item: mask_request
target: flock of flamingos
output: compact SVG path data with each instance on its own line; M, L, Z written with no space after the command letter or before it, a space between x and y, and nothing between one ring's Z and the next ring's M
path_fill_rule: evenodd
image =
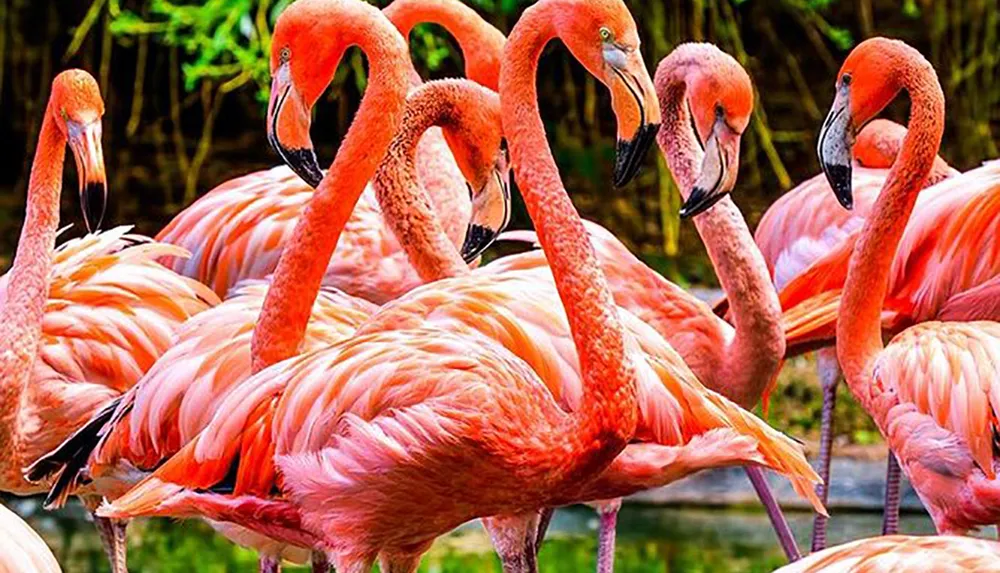
M413 572L436 537L481 517L507 573L532 573L553 508L586 501L600 512L598 571L613 571L616 516L622 497L714 466L745 466L791 563L780 571L1000 571L1000 543L961 536L1000 522L1000 228L1000 161L960 174L938 157L946 106L935 70L916 50L899 41L873 37L854 48L836 79L836 97L818 136L822 173L785 195L767 212L754 238L729 195L737 180L740 141L754 108L751 78L735 60L710 44L683 44L661 62L652 78L640 54L637 28L622 0L538 0L505 37L457 0L397 0L382 12L360 0L298 0L280 15L272 39L267 138L287 165L225 182L179 215L154 240L129 233L128 227L99 232L106 190L101 141L102 99L86 71L64 71L53 83L32 167L24 225L11 270L0 281L0 476L3 491L24 495L48 492L47 506L58 507L74 494L92 511L114 573L126 572L125 526L133 516L201 517L234 542L259 550L261 571L278 571L282 560L312 561L313 571ZM535 78L542 49L556 38L609 90L619 131L613 185L628 184L655 140L686 199L681 214L696 224L728 299L713 310L644 265L607 230L580 218L563 187L540 118ZM825 550L832 409L841 376L889 443L884 535ZM824 405L819 474L807 462L801 445L747 411L765 398L785 357L819 349ZM309 136L311 112L348 46L359 46L370 62L369 88L329 171L320 170ZM462 45L469 80L420 81L403 38L421 21L445 26ZM59 571L39 537L2 507L0 570ZM762 471L782 474L816 511L812 555L802 558ZM75 158L87 235L55 247L66 144ZM906 472L941 536L920 538L897 535L900 472ZM536 230L501 234L509 219L511 170ZM479 255L498 237L541 246L479 267ZM910 94L909 128L873 118L903 90Z

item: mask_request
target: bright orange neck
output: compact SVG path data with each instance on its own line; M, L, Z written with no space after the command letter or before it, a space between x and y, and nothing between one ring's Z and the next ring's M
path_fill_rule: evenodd
M6 301L0 312L0 322L3 326L0 336L0 455L10 456L19 436L16 419L41 336L44 312L49 290L49 281L52 265L51 258L59 222L59 208L66 140L53 119L54 109L46 109L29 181L25 218L12 267L7 276Z
M425 283L469 273L468 268L457 249L445 232L434 210L427 192L420 183L416 168L417 144L424 133L433 126L439 126L446 122L458 124L464 121L464 112L476 110L482 103L468 100L469 92L460 91L455 82L432 82L410 94L407 104L407 111L402 125L375 176L373 183L384 217L408 257L410 263Z
M458 0L396 0L382 11L404 36L408 37L413 28L422 23L432 23L439 24L455 37L462 51L466 64L466 77L494 91L498 89L500 65L505 39L502 33L484 20L473 10Z
M316 25L317 37L333 36L341 39L343 44L334 48L341 54L347 46L356 45L367 55L371 68L369 85L355 119L343 141L336 159L299 219L292 238L283 251L254 334L252 347L254 372L297 354L327 267L343 230L368 182L375 172L403 117L408 81L409 60L407 47L398 33L378 11L363 2L337 3L337 14L330 14ZM330 74L330 70L317 71Z
M902 88L909 92L911 103L910 125L898 158L887 178L859 239L851 259L841 304L837 333L838 356L846 379L853 392L878 421L879 409L876 402L880 389L871 384L874 361L884 348L881 327L881 311L888 289L891 266L918 194L932 168L941 142L944 126L944 97L933 68L913 50L898 53L888 52L883 56L889 59L892 72L897 74Z
M630 355L626 350L623 329L609 288L579 215L565 191L548 145L537 101L536 78L539 57L546 44L558 35L552 23L563 6L561 2L542 2L526 10L508 41L500 81L501 107L504 131L509 143L514 174L552 271L559 294L566 311L581 365L584 395L581 409L572 415L568 427L556 431L555 443L538 444L548 452L536 459L550 459L570 479L599 472L622 450L634 431L637 417L635 372Z

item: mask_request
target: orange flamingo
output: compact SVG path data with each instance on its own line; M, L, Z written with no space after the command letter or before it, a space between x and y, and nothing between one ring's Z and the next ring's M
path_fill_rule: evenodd
M296 149L280 152L289 165L254 173L221 184L178 215L156 238L161 241L182 246L194 254L188 259L169 259L163 262L180 273L208 284L221 296L245 278L264 278L272 273L295 228L295 222L322 176L309 139L309 122L298 127ZM422 283L385 223L373 192L364 193L346 227L324 278L324 284L381 305ZM496 91L500 57L505 40L503 34L458 0L397 0L383 11L404 35L420 22L440 23L457 38L464 53L468 78ZM418 153L418 173L452 242L462 247L465 259L473 262L495 236L468 228L476 220L482 199L474 195L472 204L463 178L438 127L433 129L422 138ZM420 83L409 59L404 66ZM310 109L314 102L303 102Z
M781 290L793 279L859 231L871 208L897 155L906 131L905 127L888 120L876 119L863 128L853 148L855 167L853 171L854 207L850 212L840 207L823 174L819 174L785 194L766 211L755 232L755 240L763 254L775 286ZM818 350L817 365L823 393L819 454L820 476L823 481L817 488L821 499L826 505L832 452L833 420L837 388L841 374L833 347ZM938 156L925 185L932 185L959 173ZM826 546L827 516L816 515L811 549L816 552ZM717 311L727 311L728 301L724 301L723 306L717 306ZM789 354L797 354L802 349L790 348Z
M416 336L422 360L413 366L425 372L494 363L485 350L513 349L550 383L549 390L573 411L588 411L586 376L588 361L570 354L565 364L557 349L566 346L574 331L556 302L555 287L537 276L468 274L424 287L381 310L353 341L282 363L256 376L227 398L227 404L204 432L152 476L105 510L110 514L200 515L238 522L299 544L321 543L335 552L346 543L309 523L304 504L289 503L287 497L271 498L274 487L287 487L290 471L262 470L261 460L283 446L311 448L312 439L302 435L292 443L278 431L295 433L294 425L319 439L342 423L341 415L366 427L373 416L377 425L392 424L395 414L382 412L396 404L403 414L437 407L437 401L424 402L428 392L451 391L453 385L466 388L467 378L456 373L425 382L426 374L415 380L403 357L411 353L409 336ZM639 490L658 480L670 480L707 466L729 463L765 463L799 480L796 489L808 496L815 476L796 445L721 397L706 391L693 377L670 347L647 327L623 312L622 316L656 356L643 370L646 396L642 402L650 433L676 447L663 448L661 456L633 457L635 476L613 480L604 491L620 496L627 483ZM587 13L595 7L572 2L549 0L531 9L522 21L526 36L514 53L533 64L515 66L532 77L540 46L551 36L534 37L554 13ZM608 45L619 37L625 47L614 47L630 54L601 54L611 46L575 47L588 39L574 35L567 42L573 51L627 66L609 81L624 81L624 69L642 78L644 68L635 51L634 23L626 34L614 35L610 29L600 35ZM524 545L535 542L530 510L527 518L511 525L529 524L519 532L530 532L530 540L507 527L497 541L506 566L526 565L534 556L534 548L524 552ZM430 503L443 503L441 518L432 510L426 524L417 527L444 527L454 524L455 512L489 512L489 506L458 507L436 497L440 492L433 492ZM616 101L618 106L638 102L640 114L630 107L619 115L636 126L622 132L643 134L641 119L656 120L656 103L635 98ZM411 543L404 550L381 554L389 570L409 570L425 546ZM343 521L322 520L333 528L348 528L344 535L384 535L371 516L351 527ZM559 201L547 200L544 205L566 211L556 222L577 220L563 193ZM537 114L531 82L523 79L513 86L518 98L531 97L531 110ZM302 407L326 401L336 414L316 418ZM620 148L626 153L639 153L641 138L628 137ZM448 428L424 429L412 446L423 449L423 441ZM565 500L592 499L591 493L574 488L565 490ZM541 172L537 166L530 172L546 181L556 181L550 161ZM388 498L404 505L392 511L405 512L407 502L426 499L423 495ZM415 483L445 475L445 470L418 472ZM532 321L553 333L544 337L530 336ZM353 564L374 558L373 551L345 557ZM554 266L559 286L559 272L597 273L574 264L570 271ZM561 240L556 248L573 249L586 256L575 241ZM632 88L632 93L655 93L646 75L646 83ZM476 471L461 480L495 477L494 467L485 474ZM542 194L525 192L532 209L536 210ZM520 134L530 142L544 141L534 129ZM350 472L349 482L366 478L360 465ZM357 503L371 507L368 499L335 495L336 500L356 499ZM619 161L619 170L634 170L635 160ZM628 14L619 2L598 5ZM358 460L359 464L391 463L391 459ZM512 409L508 413L518 425L523 412ZM448 467L448 474L465 465L459 460ZM475 423L493 423L484 416L475 415ZM355 453L382 449L374 444ZM481 489L460 487L463 495ZM333 374L339 380L330 386L327 376ZM545 244L545 223L538 223ZM521 540L508 548L503 544L508 540ZM458 443L453 456L464 455ZM407 484L386 484L382 487L407 487ZM511 381L532 373L523 370ZM515 135L511 146L516 152L518 141ZM454 412L459 415L469 406L463 406ZM523 405L530 409L536 404L530 401ZM394 461L405 464L409 456ZM479 433L469 432L471 442ZM577 321L596 319L586 315ZM610 367L621 368L618 359ZM586 333L605 332L587 328ZM456 331L464 336L453 340ZM542 419L528 414L529 420Z
M998 427L996 415L997 345L1000 341L1000 324L993 322L928 322L902 331L887 347L883 346L883 307L889 288L894 259L923 183L931 169L943 133L944 98L933 67L916 51L902 42L877 38L861 43L846 60L837 79L837 96L819 138L820 162L841 204L851 205L851 175L850 146L854 131L893 100L905 88L911 97L911 123L900 154L854 248L840 305L842 310L836 329L838 358L851 391L873 418L933 519L938 532L960 534L1000 520L1000 492L992 444ZM978 222L966 217L965 222L978 229L977 240L984 236ZM996 257L979 252L965 256L977 260ZM964 175L947 180L942 187L962 179ZM992 213L975 213L988 222Z
M181 322L219 302L211 291L192 280L180 277L153 261L158 255L181 254L181 250L128 234L125 227L68 242L53 252L59 219L59 202L66 144L72 149L79 174L81 199L88 227L96 228L104 210L105 176L100 138L103 104L95 81L88 73L74 69L56 76L44 118L29 183L26 215L12 268L0 281L0 319L5 326L0 336L0 489L22 495L39 494L45 487L25 481L21 469L84 424L94 411L132 386L168 346L172 335ZM123 548L112 545L123 533L116 524L99 518L96 522L113 563ZM93 510L99 500L87 494L84 502Z
M19 517L4 506L0 504L0 573L58 573L62 571L55 557L40 536L26 523Z
M175 344L154 367L142 383L126 396L117 410L108 409L61 448L35 465L31 472L36 478L53 471L62 474L49 499L57 505L79 479L95 480L104 496L116 497L143 475L139 470L155 468L201 430L229 391L250 374L250 336L267 292L263 282L242 286L232 298L184 325ZM498 232L506 222L507 169L505 158L500 152L499 112L493 113L493 129L467 129L460 107L476 103L461 100L462 84L434 82L415 91L407 101L407 113L382 170L386 182L394 177L400 155L413 159L421 135L433 125L443 125L464 172L470 173L468 186L477 189L478 197L494 197L492 209L480 208L477 227ZM313 308L306 336L300 346L305 350L326 347L350 334L375 306L324 288ZM446 237L437 243L406 237L416 256L415 267L431 279L463 271L466 264L459 258L456 268L436 267L434 253L422 253L443 246L455 250ZM410 222L433 217L429 200L422 201L423 209L407 195L394 198L402 204L393 207L382 192L379 197L386 213L406 212ZM228 534L265 550L268 567L285 548L262 539L248 540L246 532L226 530ZM329 20L339 25L371 26L371 15L364 11L346 15L343 10L332 10ZM329 31L326 27L300 34L293 49L312 45ZM404 176L409 182L418 180L412 164ZM385 99L385 88L380 97L377 89L370 96ZM398 73L389 80L406 77Z
M723 287L734 302L735 328L713 314L710 308L645 265L608 231L590 222L591 236L618 303L657 330L677 350L697 376L708 387L731 399L744 408L752 409L767 392L776 375L785 351L780 308L766 266L737 207L727 195L735 183L739 157L739 140L753 107L753 89L749 76L735 60L710 44L682 44L660 63L656 76L656 85L666 124L659 134L659 143L685 199L684 215L692 218L708 249ZM748 472L770 516L789 559L799 557L793 536L759 468L753 467ZM599 563L607 570L613 557L615 516L619 503L599 505L600 521ZM544 258L536 254L502 258L484 269L502 271L545 264ZM534 239L531 233L506 233L522 240Z
M930 571L955 573L995 571L1000 554L1000 543L986 540L949 536L918 537L893 535L860 540L815 553L798 562L778 569L775 573L816 573L838 571L857 573L926 573Z

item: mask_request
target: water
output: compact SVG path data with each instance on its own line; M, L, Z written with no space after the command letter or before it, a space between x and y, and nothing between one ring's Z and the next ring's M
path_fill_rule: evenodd
M620 515L616 570L622 573L683 572L688 573L769 572L785 562L765 515L757 510L707 509L627 504ZM136 522L130 529L129 569L149 573L223 573L256 570L256 556L250 551L235 547L198 521L149 520ZM34 501L8 500L7 506L23 515L44 536L67 573L96 573L108 570L96 533L80 510L69 509L53 515L39 511ZM594 570L596 518L591 510L581 507L558 511L539 560L542 573L576 573ZM500 567L480 526L471 524L440 540L424 561L420 571L429 573L500 572ZM833 543L875 535L880 530L881 518L878 513L839 513L831 520L830 536ZM812 519L811 514L796 511L788 516L801 546L807 548ZM934 530L926 514L904 514L902 525L903 533L930 534ZM286 567L286 571L306 572L306 568Z

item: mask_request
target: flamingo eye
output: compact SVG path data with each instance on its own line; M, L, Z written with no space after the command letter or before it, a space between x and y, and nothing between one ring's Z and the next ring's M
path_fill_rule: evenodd
M602 41L606 42L610 42L613 38L613 34L609 28L605 27L601 27L599 32L601 37Z
M722 104L721 103L717 103L715 107L715 114L717 118L722 118L725 114L725 110Z
M841 82L844 87L846 87L850 86L852 79L851 75L849 74L844 74L842 77Z
M288 62L291 56L291 52L290 47L286 46L281 49L279 56L279 62L283 64Z

